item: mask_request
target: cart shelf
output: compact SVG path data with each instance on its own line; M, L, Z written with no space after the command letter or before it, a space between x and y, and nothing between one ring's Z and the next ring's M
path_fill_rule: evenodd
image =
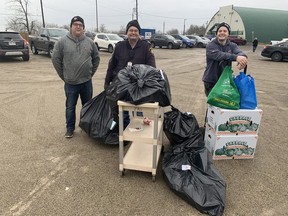
M118 101L119 113L119 169L123 177L125 169L137 170L139 171L152 172L152 180L155 181L156 175L156 171L160 156L161 151L163 146L163 120L164 116L163 107L160 107L158 102L152 103L146 103L138 105L134 105L123 101ZM123 114L124 110L129 112L130 122L128 126L124 130L123 123ZM132 143L124 156L124 141L132 141ZM147 117L148 115L151 122L148 126L143 123L144 116ZM141 115L137 114L141 113Z

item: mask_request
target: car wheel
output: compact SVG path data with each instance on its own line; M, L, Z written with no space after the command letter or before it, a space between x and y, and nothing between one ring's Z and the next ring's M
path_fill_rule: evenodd
M153 42L151 42L151 47L154 48L155 48L155 43Z
M272 61L280 62L282 59L282 54L279 52L274 52L271 57Z
M49 46L48 50L48 54L51 58L53 54L53 47L51 46Z
M169 48L167 49L172 49L173 48L173 44L172 43L168 43L167 47Z
M183 43L182 46L183 48L187 48L187 44Z
M113 47L114 46L110 45L108 47L108 52L111 53L113 52Z
M29 61L30 57L29 55L24 55L26 56L22 56L23 61Z
M203 43L198 43L197 47L199 48L203 48Z
M33 43L32 42L31 47L32 53L36 55L38 54L38 51Z

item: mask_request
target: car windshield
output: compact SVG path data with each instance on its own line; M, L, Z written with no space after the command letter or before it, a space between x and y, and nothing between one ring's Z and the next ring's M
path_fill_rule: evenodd
M181 36L183 39L190 40L187 36Z
M119 40L120 41L124 39L119 36L120 35L114 34L116 35L112 34L109 34L111 35L107 35L110 41L111 40Z
M59 37L63 36L67 34L68 30L64 29L50 29L49 32L51 37Z
M170 35L166 35L167 38L170 39L175 40L175 38L174 37Z
M21 36L17 33L13 33L1 32L0 35L0 39L5 39L9 40L14 39L21 39Z

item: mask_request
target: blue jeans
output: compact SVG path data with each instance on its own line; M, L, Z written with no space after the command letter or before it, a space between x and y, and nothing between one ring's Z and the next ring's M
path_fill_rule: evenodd
M66 98L66 126L67 130L75 130L76 114L76 107L79 95L81 100L82 106L92 98L93 91L92 80L90 80L86 82L78 85L73 85L66 83L65 83L64 87Z

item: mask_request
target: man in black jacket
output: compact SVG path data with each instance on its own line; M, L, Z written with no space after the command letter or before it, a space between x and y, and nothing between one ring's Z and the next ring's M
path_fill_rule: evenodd
M154 54L151 51L151 45L148 41L140 39L140 32L141 28L137 20L133 20L128 23L126 28L127 40L121 41L116 44L114 51L111 58L109 62L106 76L104 86L105 90L117 75L120 70L124 69L127 65L142 64L146 64L151 66L156 67Z
M216 38L209 43L206 48L206 62L207 64L202 79L204 83L205 93L207 97L208 95L220 77L227 63L231 63L232 61L236 61L239 70L244 69L247 64L247 57L245 53L239 49L237 45L229 40L228 37L231 31L230 26L226 23L223 22L218 25L216 32Z

